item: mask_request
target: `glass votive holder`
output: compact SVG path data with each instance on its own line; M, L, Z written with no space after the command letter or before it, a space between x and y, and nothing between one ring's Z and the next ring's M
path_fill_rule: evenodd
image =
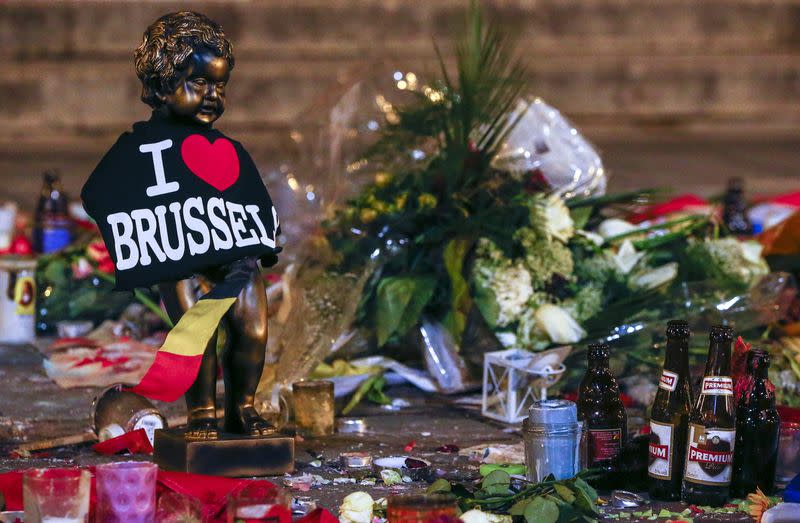
M97 521L121 523L151 523L155 522L156 506L156 484L158 467L155 463L145 462L127 461L98 465L95 470L97 498L96 511Z
M281 523L291 523L292 517L289 498L283 490L270 483L255 481L229 497L227 511L227 523L254 523L258 522Z
M457 518L457 503L454 495L443 494L409 494L389 496L387 503L387 523L426 523L433 519L442 517Z
M75 468L54 468L50 469L33 469L23 472L23 496L25 523L88 523L91 483L91 475L88 471Z
M316 437L333 435L334 429L334 382L321 380L295 382L292 386L293 394L293 409L297 433L305 437Z
M164 492L158 498L156 513L156 519L157 523L203 523L203 506L200 500L177 492Z
M778 487L783 488L800 472L800 423L796 422L782 422L780 427L779 446L775 480Z

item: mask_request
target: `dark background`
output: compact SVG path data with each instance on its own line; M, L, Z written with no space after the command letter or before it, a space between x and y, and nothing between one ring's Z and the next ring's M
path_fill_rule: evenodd
M43 168L59 167L73 196L102 153L131 122L147 117L148 108L140 101L132 54L148 24L163 13L183 8L201 11L220 22L234 44L237 62L229 88L229 109L218 126L245 144L264 171L291 157L289 132L294 118L314 101L341 83L372 71L375 64L412 68L430 65L434 57L431 39L435 36L446 54L465 10L467 0L275 0L205 1L186 3L146 0L73 1L3 0L0 9L0 199L16 199L24 207L32 206ZM612 177L612 188L670 185L708 195L720 190L728 175L745 176L753 192L773 193L797 188L800 140L800 0L496 0L484 2L509 29L519 34L536 93L567 115L600 148Z

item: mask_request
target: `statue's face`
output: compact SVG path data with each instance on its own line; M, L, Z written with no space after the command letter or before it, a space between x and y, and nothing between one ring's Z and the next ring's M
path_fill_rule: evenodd
M209 126L221 116L225 109L225 89L230 73L230 66L226 58L217 56L212 50L200 50L192 53L173 92L162 96L163 107L171 117L184 122Z

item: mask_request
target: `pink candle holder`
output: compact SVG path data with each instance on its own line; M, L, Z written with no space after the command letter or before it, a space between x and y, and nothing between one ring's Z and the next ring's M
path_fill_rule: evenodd
M88 471L77 469L54 469L32 469L24 472L23 479L23 493L25 521L31 523L88 523L90 493L91 487L91 476Z
M227 512L227 523L256 523L260 522L271 523L292 523L291 512L288 498L283 490L267 482L254 481L240 491L229 497Z
M127 461L99 465L95 468L97 497L96 513L97 520L106 523L151 523L155 522L156 504L156 483L158 467L155 463Z

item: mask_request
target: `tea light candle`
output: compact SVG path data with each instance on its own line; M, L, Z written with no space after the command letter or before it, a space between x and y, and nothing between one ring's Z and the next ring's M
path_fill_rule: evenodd
M300 435L308 437L316 437L332 435L334 431L334 384L330 381L315 380L311 381L303 381L294 383L292 387L293 391L294 417L297 431Z

